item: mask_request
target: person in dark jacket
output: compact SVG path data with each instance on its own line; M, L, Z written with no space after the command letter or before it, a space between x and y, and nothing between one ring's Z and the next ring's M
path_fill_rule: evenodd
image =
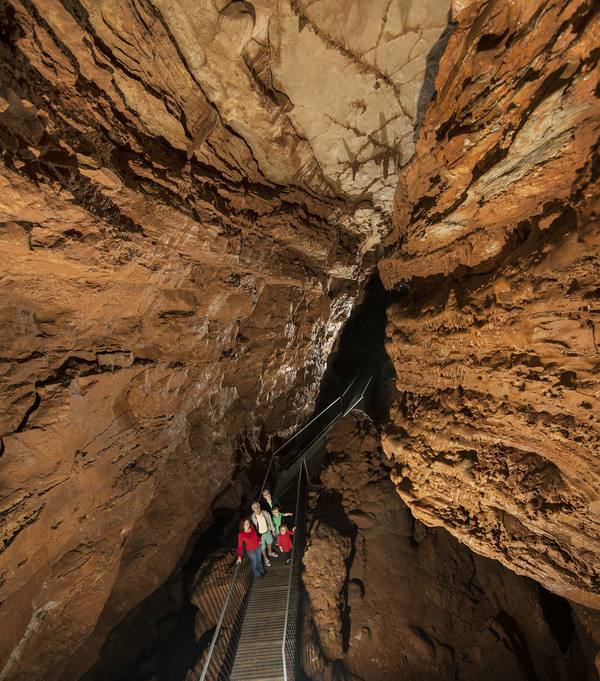
M237 563L241 563L244 547L250 561L253 575L260 578L265 576L265 571L262 562L261 540L250 519L244 518L240 523L238 536Z
M266 488L262 491L261 507L265 510L272 514L272 508L276 506L282 509L280 503L277 497L272 495L270 489Z

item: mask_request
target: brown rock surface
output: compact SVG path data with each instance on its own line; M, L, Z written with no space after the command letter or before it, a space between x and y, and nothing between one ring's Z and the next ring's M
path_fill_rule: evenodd
M395 244L380 269L388 287L407 279L426 283L409 307L391 311L390 344L402 397L396 406L385 449L399 461L398 489L423 521L446 524L461 540L583 603L597 603L598 481L593 459L597 432L597 233L591 209L592 151L597 135L595 45L598 21L593 2L454 2L458 25L439 74L437 97L423 124L416 160L398 175L414 151L414 130L421 120L439 54L447 39L447 0L421 2L338 0L287 0L168 2L161 0L8 0L0 6L0 346L0 681L70 681L90 669L113 628L167 579L186 552L192 532L210 523L212 500L248 460L239 454L240 441L255 446L292 429L310 409L332 345L358 296L388 230L392 193L398 183ZM332 651L343 647L344 634L332 631ZM372 518L350 514L365 532Z
M311 529L310 541L303 556L304 572L303 578L305 586L310 594L312 614L319 633L321 646L328 659L340 659L343 654L343 635L339 612L343 607L342 596L346 573L346 562L350 556L351 548L350 540L334 528L318 522Z
M397 464L393 478L401 496L423 523L444 527L478 553L498 559L512 569L581 604L600 608L600 588L599 349L600 233L598 223L597 143L600 126L597 59L600 22L597 3L590 1L454 2L453 16L457 23L440 64L434 99L426 113L412 162L403 171L396 198L395 230L379 269L386 287L408 282L411 291L405 302L389 309L388 351L397 371L397 396L383 448Z
M77 679L94 662L108 634L126 614L165 581L184 552L193 529L210 520L210 501L233 476L239 440L289 431L310 408L332 344L374 262L373 253L389 223L389 209L399 167L412 155L414 124L422 110L428 53L446 28L447 1L400 7L381 0L366 13L359 0L317 4L285 1L216 2L8 0L0 8L0 242L1 272L0 433L0 681Z
M304 560L306 571L305 581L321 641L328 641L335 627L342 642L343 653L334 655L332 646L322 646L330 661L337 661L337 678L370 681L426 680L522 680L595 679L594 658L599 648L587 631L598 623L597 613L584 611L589 620L587 628L582 622L584 608L574 612L567 601L539 588L534 581L514 574L495 561L475 555L443 529L429 528L414 519L389 480L389 469L374 426L365 414L355 411L337 425L327 446L332 458L322 475L324 489L315 513L320 521L313 526ZM338 561L330 559L340 551L346 555L348 542L352 543L347 574L339 574ZM324 668L313 678L330 679L331 670ZM329 573L329 578L315 582L311 575ZM328 542L322 541L328 527Z

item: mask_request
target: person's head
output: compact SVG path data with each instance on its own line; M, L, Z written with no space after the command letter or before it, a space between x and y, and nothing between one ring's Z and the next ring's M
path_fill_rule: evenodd
M269 489L264 489L262 493L263 498L268 502L270 502L272 497L271 493Z
M252 503L251 507L252 511L256 514L260 514L261 512L261 510L259 502L256 501Z
M274 517L278 517L280 513L279 508L278 506L273 506L272 508L272 512Z
M249 518L243 518L240 522L239 526L239 530L242 532L249 532L251 528L251 522Z
M280 534L284 535L287 533L288 529L286 524L284 523L282 523L280 527Z

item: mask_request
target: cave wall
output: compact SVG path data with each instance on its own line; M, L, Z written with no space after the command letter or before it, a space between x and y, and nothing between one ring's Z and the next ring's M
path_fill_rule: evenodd
M434 97L425 115L413 159L403 172L396 195L395 226L379 268L384 285L391 289L408 283L411 296L388 309L387 349L395 367L397 392L383 446L396 465L392 475L398 492L416 517L428 525L443 527L477 553L496 559L519 574L530 576L551 590L585 606L600 608L600 481L598 464L600 392L598 335L600 251L598 216L597 144L600 120L597 59L600 22L597 3L585 0L536 2L453 2L452 13L455 27L439 65Z
M390 681L493 680L552 681L576 679L593 681L598 678L594 662L599 650L585 618L594 621L593 611L577 610L566 600L548 592L531 579L517 575L498 562L473 553L443 528L429 528L414 517L389 478L391 464L382 450L378 431L366 413L355 410L336 425L328 443L329 461L321 476L322 488L314 513L304 559L304 580L318 639L315 654L315 645L305 645L304 664L310 678L321 681L333 679L352 681Z
M450 28L447 2L400 3L329 0L325 3L277 0L166 3L162 0L9 0L0 6L0 294L0 485L0 679L76 680L94 663L111 630L172 574L194 531L210 522L211 501L238 470L238 442L290 431L309 411L331 347L379 253L396 185L395 224L379 273L388 289L409 281L414 297L389 311L388 349L396 369L399 394L385 442L399 493L423 522L444 525L470 547L584 604L597 605L598 483L593 456L597 441L597 359L598 235L593 209L598 17L593 2L453 2ZM448 39L431 107L425 112L439 56Z
M0 5L0 249L3 265L0 275L0 405L2 412L0 435L0 679L77 679L94 663L111 630L167 579L186 551L191 534L209 523L211 502L237 471L240 440L252 446L291 431L311 409L331 346L360 292L383 235L389 230L392 200L401 167L414 152L413 132L432 87L430 51L446 39L448 1L401 5L330 0L327 7L290 0L167 2L160 0L9 0Z

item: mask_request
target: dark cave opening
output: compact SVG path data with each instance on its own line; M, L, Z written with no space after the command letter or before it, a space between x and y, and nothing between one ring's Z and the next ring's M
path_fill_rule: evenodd
M539 681L531 656L526 638L517 620L504 610L500 610L497 615L496 618L502 628L513 651L516 659L528 681Z
M552 635L563 654L567 653L572 643L575 632L575 625L573 619L572 610L568 601L564 598L553 593L546 589L540 584L538 585L540 605L545 619Z
M386 417L393 389L391 383L395 375L393 367L385 349L385 340L387 320L386 311L390 305L404 298L408 293L408 289L404 288L398 291L387 291L383 285L376 267L367 284L361 301L353 310L340 335L328 359L327 368L323 377L315 411L317 412L342 393L356 376L363 377L372 376L372 381L361 406L376 422Z

